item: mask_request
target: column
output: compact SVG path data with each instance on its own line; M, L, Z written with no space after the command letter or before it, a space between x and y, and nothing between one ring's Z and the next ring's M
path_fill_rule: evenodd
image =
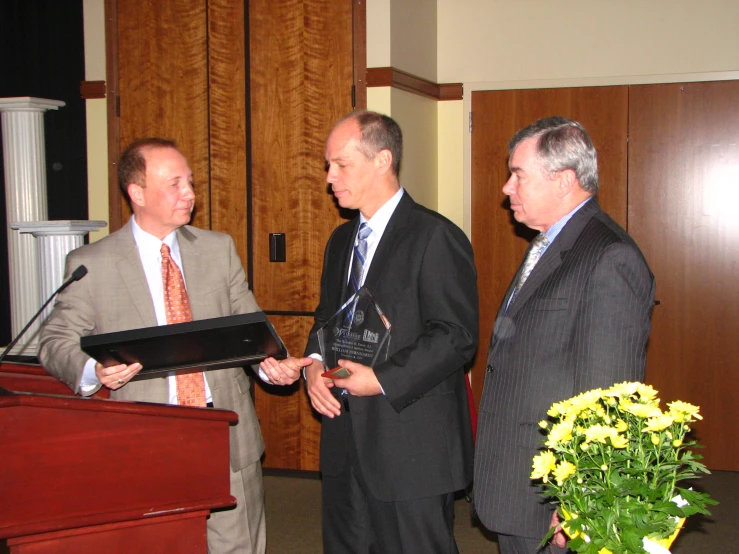
M51 109L56 110L66 104L61 101L25 97L0 99L0 113L2 124L6 209L7 223L45 220L48 215L43 112ZM39 283L38 279L39 271L36 239L29 235L8 231L8 257L12 337L17 336L41 305L38 300ZM20 343L14 349L12 354L25 354Z
M83 245L85 235L92 231L99 230L108 224L103 221L86 221L61 220L57 221L42 221L19 223L13 223L9 226L23 235L31 235L37 243L37 262L39 269L38 279L39 283L36 300L36 310L47 301L63 282L64 278L65 259L69 252ZM53 303L47 307L27 333L16 346L23 355L36 355L38 351L38 342L36 334L42 322L49 314L53 308Z

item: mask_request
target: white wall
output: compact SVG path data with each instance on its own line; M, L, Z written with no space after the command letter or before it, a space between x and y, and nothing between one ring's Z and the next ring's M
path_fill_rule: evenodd
M400 178L401 184L417 202L433 210L439 210L438 187L438 124L437 101L393 88L391 92L391 115L402 129L404 148Z
M512 81L664 75L732 71L739 71L739 0L438 0L438 82Z
M437 55L436 40L436 0L373 0L367 3L367 67L392 67L432 81L436 81ZM431 209L440 210L439 186L438 103L434 100L388 87L368 88L368 108L391 116L398 122L404 134L404 149L400 179L401 183L416 201Z
M392 0L391 5L391 58L393 67L433 82L437 82L437 0Z

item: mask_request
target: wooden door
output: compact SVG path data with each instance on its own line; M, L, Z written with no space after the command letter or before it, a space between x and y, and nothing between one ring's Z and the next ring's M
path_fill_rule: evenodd
M163 2L159 0L107 0L106 6L108 42L109 124L111 231L118 229L130 217L130 210L118 191L116 174L119 152L137 138L155 136L175 140L187 158L194 175L196 203L192 224L198 227L226 232L233 237L242 260L247 261L246 170L246 103L245 20L243 3L226 0L212 0Z
M118 152L135 139L154 136L175 140L188 160L196 183L196 212L193 219L193 225L209 228L208 93L207 27L207 6L205 0L194 2L187 1L163 2L159 0L117 0L112 2L117 23L116 47L118 65L111 70L117 71L117 86L111 93L108 101L115 103L118 128ZM111 214L111 232L127 221L130 211L125 202L116 194L111 212L117 208L118 214ZM117 153L111 160L111 176L114 180L118 157Z
M656 277L658 305L654 308L647 362L647 381L655 386L664 402L678 399L699 405L705 420L696 426L697 436L706 447L701 453L710 469L739 471L739 433L736 428L739 379L739 224L739 81L630 86L629 119L630 123L628 229L644 253Z
M292 355L302 356L318 301L324 247L331 232L342 221L326 181L324 154L326 138L334 122L352 109L353 62L352 47L352 0L304 0L287 2L271 0L249 0L250 36L251 157L252 287L262 308L266 310ZM265 467L317 470L320 423L311 408L301 382L287 391L260 385L255 391L255 402L266 444ZM270 262L269 236L272 232L285 235L286 258L284 262Z
M558 115L580 121L589 132L598 152L600 175L600 191L598 196L601 207L623 226L626 222L626 185L628 89L620 86L582 88L472 92L473 129L472 134L472 242L478 274L478 287L480 294L480 342L471 375L473 392L478 405L482 392L488 347L496 313L513 276L521 262L529 242L537 233L516 222L511 216L507 199L501 190L509 177L507 144L517 130L543 117Z

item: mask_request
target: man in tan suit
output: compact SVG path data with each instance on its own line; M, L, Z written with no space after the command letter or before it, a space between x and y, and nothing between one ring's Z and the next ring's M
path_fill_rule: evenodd
M172 142L160 139L142 139L129 146L119 161L119 183L132 208L133 216L124 227L104 239L71 252L66 259L65 279L82 263L89 269L86 277L59 295L52 313L43 325L40 335L40 359L43 366L80 395L91 395L102 386L111 389L111 399L178 404L175 377L130 381L142 369L140 364L104 367L85 354L79 346L81 336L105 333L166 324L160 250L163 243L169 247L172 258L183 273L193 320L259 311L258 306L245 280L245 274L232 239L227 235L188 226L194 205L192 174L185 158ZM262 477L260 461L264 446L250 392L250 384L243 368L230 368L205 372L205 394L208 405L235 411L240 421L230 429L231 493L237 500L236 508L211 514L208 523L208 548L211 553L260 553L265 551L266 540ZM282 379L280 366L264 369L261 376L265 381L277 383Z

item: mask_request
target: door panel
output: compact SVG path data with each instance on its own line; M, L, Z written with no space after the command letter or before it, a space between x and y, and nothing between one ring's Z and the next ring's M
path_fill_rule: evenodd
M175 140L188 161L196 184L196 209L192 223L197 227L210 228L210 220L207 28L206 3L181 0L166 2L155 0L117 0L118 46L118 92L120 107L120 150L136 139L153 136ZM120 206L123 222L127 222L130 212L124 200Z
M342 221L325 180L324 149L327 136L334 122L343 115L351 111L352 63L352 6L350 0L305 0L297 2L275 2L271 0L250 0L252 180L253 256L254 271L253 286L261 306L267 310L312 312L317 305L324 247L332 230ZM269 262L269 233L284 233L286 240L286 262Z
M320 442L320 416L312 410L308 396L305 390L305 381L301 378L293 385L288 387L267 385L259 379L255 379L255 406L258 414L265 443L264 467L301 470L318 470ZM305 347L309 331L313 323L313 318L304 316L273 316L269 318L278 333L285 342L291 355L301 356Z
M598 152L600 175L600 191L598 196L601 207L623 226L626 222L626 184L628 92L627 87L592 87L582 88L472 92L473 127L472 140L472 241L478 273L478 286L480 294L480 339L478 351L471 375L473 392L478 403L482 393L488 347L495 316L510 282L521 262L529 242L537 233L516 222L510 214L507 200L501 189L509 177L507 144L517 130L543 117L559 115L579 121L588 130Z
M247 137L246 77L245 10L244 3L231 0L208 0L208 54L209 124L210 196L210 229L230 234L247 271L247 242L248 232L247 209Z
M261 307L270 312L270 317L294 356L302 355L313 319L312 314L318 303L324 248L333 229L343 221L327 185L324 162L325 141L334 121L352 110L353 59L352 54L352 0L301 0L297 1L251 0L249 4L250 37L251 159L251 197L253 289ZM265 467L318 470L320 423L311 407L302 380L288 390L270 386L255 387L255 402L266 444ZM271 262L269 258L269 233L285 233L286 262Z
M680 399L700 406L704 421L696 425L697 437L707 447L701 452L709 469L739 470L736 391L739 386L739 289L737 285L739 234L739 84L738 81L632 86L630 92L629 202L628 207L629 232L641 247L656 277L658 305L654 308L647 364L647 380L659 391L663 402Z

